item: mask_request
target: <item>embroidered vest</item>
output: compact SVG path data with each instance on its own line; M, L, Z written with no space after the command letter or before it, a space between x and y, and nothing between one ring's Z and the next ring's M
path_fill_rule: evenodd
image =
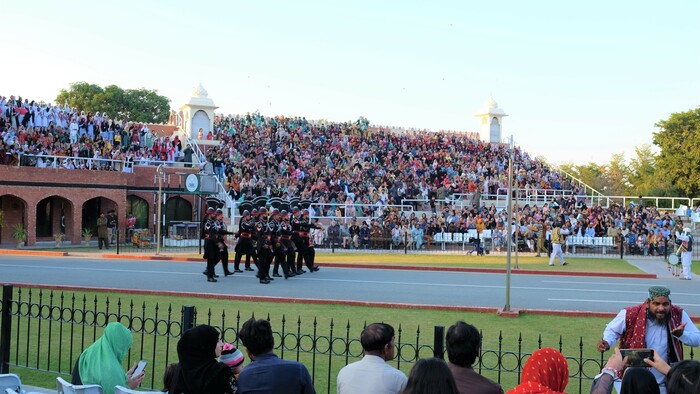
M626 327L619 344L621 349L640 348L646 348L646 339L647 308L645 303L626 308ZM668 360L674 360L679 361L683 360L683 350L681 342L670 334L671 331L681 324L683 309L672 304L671 309L671 317L669 320L667 329L668 337L672 338L672 343L668 347Z

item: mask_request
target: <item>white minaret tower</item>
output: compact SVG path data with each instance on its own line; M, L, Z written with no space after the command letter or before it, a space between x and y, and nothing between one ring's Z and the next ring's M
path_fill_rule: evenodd
M206 137L209 132L213 130L214 110L218 108L214 103L212 99L208 97L208 93L201 84L193 89L192 96L188 103L179 108L184 123L182 127L185 133L193 140L206 141ZM200 130L203 137L202 139L199 138ZM210 141L213 143L219 143L216 141Z
M480 135L480 139L493 143L500 143L502 140L502 117L509 116L500 108L499 108L493 97L490 97L485 104L484 107L477 111L474 116L481 118Z

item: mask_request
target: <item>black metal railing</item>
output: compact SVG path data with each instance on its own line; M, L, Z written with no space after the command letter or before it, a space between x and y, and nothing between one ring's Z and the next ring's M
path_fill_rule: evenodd
M112 299L39 289L16 287L4 285L0 314L0 373L8 373L10 368L41 371L55 375L69 375L77 358L85 348L95 341L109 322L120 322L130 329L134 336L134 341L125 361L125 367L141 359L150 360L144 387L159 389L164 371L168 364L177 362L176 344L183 331L198 324L208 324L218 328L224 340L239 345L238 332L244 321L248 319L239 312L232 316L211 310L197 311L194 306L152 305ZM301 317L290 319L285 315L274 321L267 315L275 331L275 352L280 358L302 362L309 370L317 391L330 393L335 390L335 377L342 367L363 357L359 335L366 322L358 323L350 321L339 323L331 319L330 324L322 327L315 317L312 322L302 321ZM502 384L506 389L517 385L525 361L533 351L544 346L542 334L534 341L519 335L515 343L504 339L503 332L499 332L497 340L482 337L485 344L475 368L479 373ZM444 325L433 326L432 335L423 335L420 326L413 332L407 332L400 323L396 330L396 358L390 363L406 373L418 359L428 357L444 358ZM557 343L547 342L546 346L557 347L568 358L570 375L569 392L586 392L604 362L603 356L594 349L594 341L585 341L581 336L576 343L565 344L560 335Z

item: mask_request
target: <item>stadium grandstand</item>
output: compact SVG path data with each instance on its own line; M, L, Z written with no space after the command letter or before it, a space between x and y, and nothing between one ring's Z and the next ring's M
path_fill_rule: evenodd
M509 158L513 160L516 206L514 234L519 237L522 251L535 251L537 222L549 228L557 216L567 219L576 239L603 237L607 246L614 246L613 239L625 239L628 252L644 254L665 253L661 245L675 223L671 212L658 209L657 204L634 201L610 202L582 183L549 167L515 145L483 141L477 133L404 129L370 125L366 118L345 122L314 121L301 117L213 114L213 104L200 85L188 107L172 113L168 125L155 125L110 118L108 113L86 113L79 108L37 102L13 96L0 97L0 208L4 211L6 224L0 234L1 243L12 243L10 228L21 222L29 231L28 246L65 232L66 240L79 245L86 229L92 229L100 212L115 210L116 226L131 237L137 228L153 240L156 230L158 167L163 171L165 227L175 224L184 225L184 238L198 238L198 225L208 205L224 206L232 227L247 202L276 200L305 202L320 227L314 238L317 244L351 248L445 250L445 243L461 243L462 250L475 239L485 239L489 251L499 251L504 244ZM204 174L214 181L208 200L183 192L188 174ZM194 104L208 106L210 115L204 123L195 123L202 114ZM136 218L136 224L127 224L130 217ZM173 236L167 229L163 237Z

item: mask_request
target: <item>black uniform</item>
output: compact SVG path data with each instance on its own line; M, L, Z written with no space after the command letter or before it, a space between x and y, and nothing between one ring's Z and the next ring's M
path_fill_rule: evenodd
M255 219L249 216L241 219L239 226L239 230L238 234L239 239L236 248L236 252L234 262L234 269L239 272L240 263L242 255L246 255L245 266L246 270L250 270L250 262L251 256L257 267L258 263L257 258L253 244L254 237L256 236Z
M315 251L310 236L310 228L318 228L318 227L310 223L308 219L301 216L292 218L292 225L293 233L297 236L295 242L298 251L297 256L297 271L302 273L305 272L302 268L302 260L304 261L307 267L311 272L318 271L318 267L314 266Z
M232 275L234 273L229 271L228 266L229 256L227 244L225 242L224 236L232 234L232 233L225 230L225 226L222 220L217 219L214 223L214 227L216 228L216 235L215 242L219 253L217 263L219 260L221 261L225 276Z
M291 225L289 219L283 219L280 225L280 240L286 250L285 257L286 257L285 264L283 268L285 274L285 278L289 276L296 276L295 255L295 245L292 240L293 233Z
M258 262L258 272L257 276L259 277L261 283L269 283L270 280L269 273L270 264L272 260L272 233L268 227L268 220L264 218L260 218L256 223L256 230L258 246L257 250Z

